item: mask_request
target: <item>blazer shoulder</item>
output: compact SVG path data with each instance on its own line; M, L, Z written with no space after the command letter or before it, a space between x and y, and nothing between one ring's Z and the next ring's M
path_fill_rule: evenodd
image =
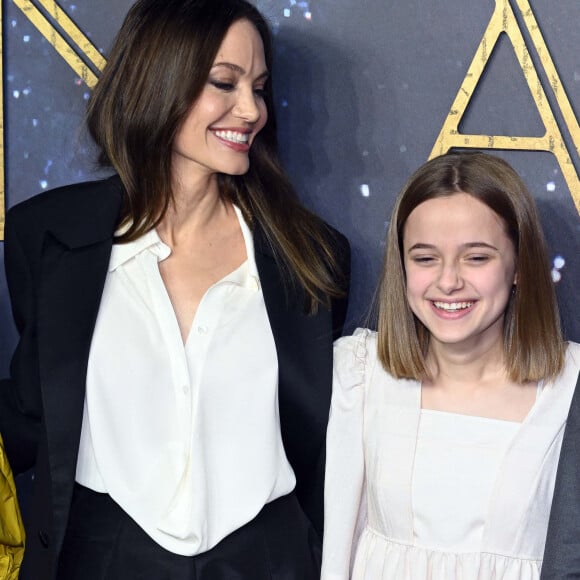
M327 240L334 254L335 258L340 270L340 274L342 277L342 285L348 294L350 284L351 264L351 247L348 238L339 231L325 222L323 222L327 232Z
M60 187L41 193L15 205L8 210L6 216L6 227L16 229L22 237L41 235L49 231L66 244L74 246L92 243L111 236L117 221L123 193L123 187L117 175L109 178L72 184Z
M7 212L7 217L13 220L28 220L32 218L46 220L53 214L59 216L69 211L79 209L92 209L101 204L108 195L115 197L120 196L122 192L122 185L117 175L103 179L70 184L42 192L12 206Z

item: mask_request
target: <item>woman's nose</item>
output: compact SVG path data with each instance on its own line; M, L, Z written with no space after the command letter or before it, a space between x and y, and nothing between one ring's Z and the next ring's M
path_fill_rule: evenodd
M258 98L253 90L245 90L240 93L237 102L233 110L233 114L249 123L255 123L260 119L261 111L257 101Z

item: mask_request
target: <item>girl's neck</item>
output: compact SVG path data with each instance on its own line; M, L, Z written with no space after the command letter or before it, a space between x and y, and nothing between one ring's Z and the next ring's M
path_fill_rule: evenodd
M488 384L503 384L507 379L503 349L503 342L499 339L484 345L480 345L476 348L463 348L459 346L442 344L432 340L427 358L433 379L429 383L444 388L460 388L464 390L470 386L476 388Z

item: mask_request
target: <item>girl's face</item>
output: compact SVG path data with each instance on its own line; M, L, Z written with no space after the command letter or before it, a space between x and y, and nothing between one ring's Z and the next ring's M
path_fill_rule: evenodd
M249 167L249 150L256 135L264 126L267 120L267 111L263 96L264 86L268 77L262 40L256 28L247 20L239 20L230 27L219 49L205 87L189 113L177 134L173 146L173 170L179 176L192 172L209 175L217 173L237 175L246 173Z
M415 208L408 217L403 232L403 245L408 301L413 312L429 331L433 347L444 345L464 350L492 344L493 341L502 341L504 315L513 286L516 282L516 258L514 245L508 236L502 219L482 202L464 192L425 201Z

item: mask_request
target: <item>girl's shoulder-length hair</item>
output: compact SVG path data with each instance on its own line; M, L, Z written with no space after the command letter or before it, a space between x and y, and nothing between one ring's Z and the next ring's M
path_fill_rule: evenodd
M554 379L563 369L565 350L554 286L551 277L545 241L535 202L522 180L510 165L501 158L480 152L447 153L428 161L411 176L397 198L388 230L385 257L377 296L378 318L378 354L384 369L395 377L422 380L430 377L426 360L429 344L429 332L413 313L407 301L403 248L403 236L405 224L411 212L424 201L461 192L471 195L486 205L502 218L516 253L516 267L518 280L509 299L505 315L503 331L503 342L506 370L511 380L517 383Z
M105 167L112 167L119 175L124 187L124 198L118 225L122 233L117 239L118 244L133 240L159 225L172 201L171 153L175 137L191 109L205 87L218 50L230 26L240 20L247 20L254 25L262 40L268 71L272 66L272 43L268 24L257 9L245 0L138 0L130 9L114 42L105 68L89 100L87 115L88 130L99 150L99 163ZM250 154L250 168L246 176L219 175L220 195L239 206L250 226L260 227L290 282L304 288L308 310L315 311L319 303L329 303L331 297L342 296L347 285L347 274L342 272L336 254L337 240L334 231L300 204L290 183L281 167L277 152L276 124L270 75L263 90L269 120L255 139Z

